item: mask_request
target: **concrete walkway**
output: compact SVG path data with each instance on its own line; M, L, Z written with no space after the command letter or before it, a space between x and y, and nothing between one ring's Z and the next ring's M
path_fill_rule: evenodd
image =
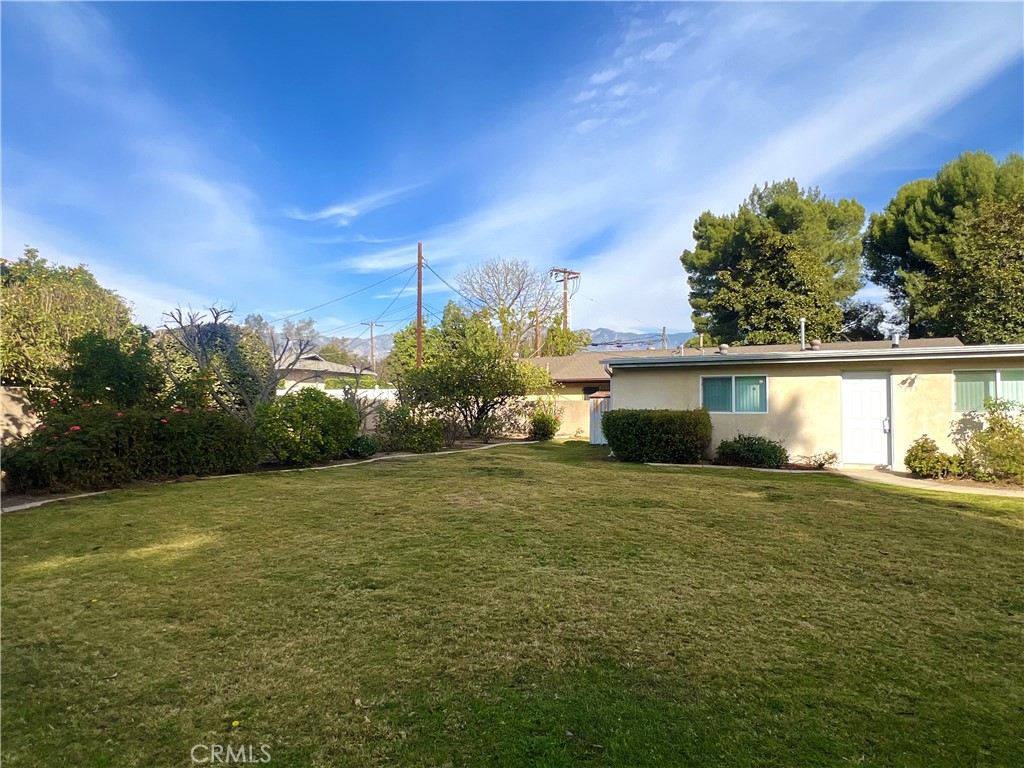
M903 487L918 490L931 490L950 493L1008 497L1020 500L1024 508L1024 489L1016 489L989 487L980 483L969 485L964 485L948 482L915 478L906 473L875 469L837 469L838 473L857 481L878 483Z

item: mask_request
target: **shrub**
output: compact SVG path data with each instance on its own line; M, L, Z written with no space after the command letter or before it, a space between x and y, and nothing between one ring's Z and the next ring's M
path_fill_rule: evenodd
M990 399L985 402L982 418L984 427L970 434L963 452L967 458L965 462L971 475L980 480L1000 480L1024 484L1024 416L1011 404L1004 400Z
M960 456L947 454L940 451L935 441L926 435L916 439L907 452L904 459L904 464L913 475L925 478L943 478L949 476L958 476L964 474L964 464Z
M782 442L772 440L763 436L741 435L729 440L724 440L719 444L716 454L715 463L724 465L779 469L789 462L789 456Z
M351 458L364 459L373 456L379 449L377 440L373 437L369 435L359 435L354 439L349 447L348 454Z
M114 487L141 480L160 480L189 475L207 475L245 472L255 467L262 455L259 443L250 427L222 413L182 409L156 410L141 407L119 410L111 406L84 406L69 412L54 412L31 434L14 442L4 450L5 482L9 491L48 490L93 490Z
M529 437L534 440L538 440L542 441L551 440L556 434L561 425L560 419L556 416L545 411L537 410L530 416L530 422Z
M615 456L624 461L678 463L695 463L700 461L710 447L712 427L709 413L706 409L690 410L622 410L607 411L602 418L602 430Z
M800 458L803 462L821 470L825 469L838 463L839 458L837 453L833 451L828 451L810 455L801 455Z
M408 405L396 405L391 407L382 404L377 411L376 437L382 451L409 451L417 453L435 452L445 447L445 426L439 418L426 416Z
M256 428L267 447L280 462L305 466L346 457L357 432L357 417L351 405L313 388L304 388L259 406L256 413Z

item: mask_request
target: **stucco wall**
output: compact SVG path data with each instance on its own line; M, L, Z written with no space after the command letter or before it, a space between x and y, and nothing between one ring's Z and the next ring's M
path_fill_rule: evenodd
M760 435L783 441L792 456L842 450L841 383L843 372L876 371L887 373L890 381L891 452L894 469L904 470L902 460L911 443L923 434L930 435L946 452L954 449L950 434L953 426L961 417L953 411L953 371L963 369L986 369L1011 367L1011 362L930 360L907 360L887 363L849 362L830 364L718 365L701 368L615 369L612 378L612 408L660 408L687 409L700 407L700 376L705 375L765 375L768 379L768 414L712 414L713 432L712 449L722 440L742 433Z
M22 390L17 388L0 387L0 435L4 444L15 438L31 432L38 423L38 419L27 412L32 408Z

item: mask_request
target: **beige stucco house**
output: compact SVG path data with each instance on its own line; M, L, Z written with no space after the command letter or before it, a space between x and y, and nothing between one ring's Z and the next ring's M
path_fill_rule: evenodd
M317 354L310 354L300 357L294 367L287 371L282 370L278 372L282 379L281 389L287 390L299 386L313 386L323 389L328 380L334 378L348 379L354 383L358 381L364 386L372 385L377 375L368 369L358 368L352 365L329 362Z
M836 451L842 465L884 466L903 471L903 457L913 441L927 433L945 450L952 451L951 428L966 414L980 409L985 398L996 396L1024 404L1024 344L964 346L957 338L900 341L817 343L802 350L799 344L682 350L669 357L605 356L601 362L611 369L611 408L709 409L713 425L712 450L722 440L741 433L765 436L782 441L793 457Z
M532 397L553 400L561 414L561 425L557 436L586 439L590 438L591 408L590 400L594 395L609 392L611 380L609 370L603 361L610 355L618 357L641 357L645 358L676 353L676 350L657 350L585 351L565 356L550 356L530 358L524 360L543 369L550 375L555 386L549 390L533 393Z

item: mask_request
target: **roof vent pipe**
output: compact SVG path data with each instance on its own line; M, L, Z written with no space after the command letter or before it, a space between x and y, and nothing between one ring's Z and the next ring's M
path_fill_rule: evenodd
M897 349L900 345L900 333L897 331L892 334L892 347Z
M719 353L722 354L728 354L729 350L729 346L727 343L723 343L719 345Z
M800 348L803 352L806 348L806 318L802 316L799 320L800 324Z

